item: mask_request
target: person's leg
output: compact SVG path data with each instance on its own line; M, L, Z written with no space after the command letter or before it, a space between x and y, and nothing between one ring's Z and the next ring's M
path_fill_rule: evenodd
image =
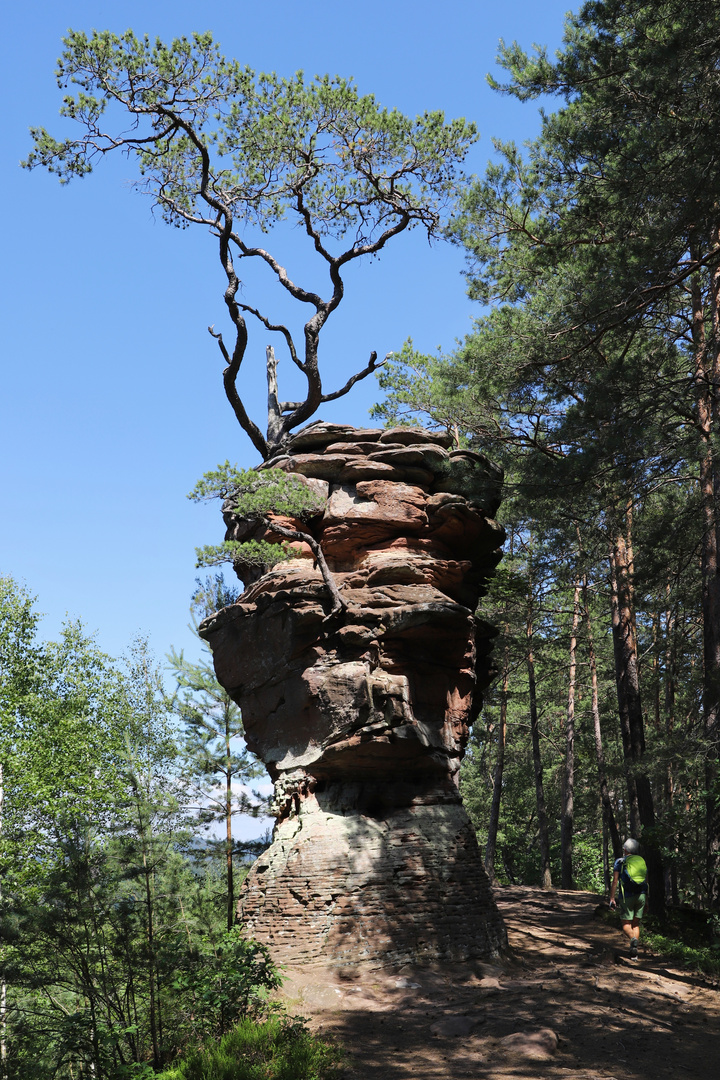
M630 928L630 932L631 936L630 941L630 960L637 960L638 956L638 949L640 929L640 923L638 919L634 918L631 923Z
M636 957L637 953L640 935L641 923L644 913L647 897L647 892L641 894L635 899L631 929L632 934L631 949L632 956Z
M644 910L646 895L641 893L639 896L622 896L620 911L622 930L630 945L630 958L634 960L638 958L638 948L640 932L640 924Z

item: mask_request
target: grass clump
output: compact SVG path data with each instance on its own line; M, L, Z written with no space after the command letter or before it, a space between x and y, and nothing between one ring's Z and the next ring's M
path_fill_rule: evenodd
M340 1076L341 1055L338 1049L309 1032L301 1018L274 1016L262 1021L247 1019L241 1021L217 1043L205 1045L187 1052L182 1059L160 1074L160 1080L331 1080Z

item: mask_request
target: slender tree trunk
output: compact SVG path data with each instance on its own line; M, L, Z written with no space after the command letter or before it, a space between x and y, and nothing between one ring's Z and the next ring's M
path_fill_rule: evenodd
M485 869L491 883L496 882L495 866L497 839L499 824L507 735L507 715L510 663L510 648L509 602L506 598L504 608L504 630L505 638L500 699L500 723L496 761L493 776L493 790L488 828L488 836L485 854ZM510 529L509 553L511 560L514 554L514 530ZM454 433L458 437L457 426Z
M660 635L660 616L657 612L652 615L652 630L653 652L652 666L653 676L653 709L655 729L659 734L661 727L661 695L660 656L661 652Z
M669 574L666 586L665 637L665 673L664 702L666 731L669 735L673 731L675 720L676 677L676 616L671 604Z
M541 755L533 644L533 606L532 579L528 583L528 603L526 628L527 648L527 661L530 717L538 822L541 863L541 887L552 888L549 832L543 785L543 771Z
M493 789L488 828L488 836L485 854L485 869L491 883L495 882L496 878L494 870L501 801L507 731L507 712L509 677L509 646L507 642L510 627L506 625L506 642L504 652L500 701L500 720L498 736L497 754L493 776Z
M563 802L561 820L561 884L564 889L574 889L573 872L574 787L575 761L575 702L577 635L580 618L580 603L581 581L577 578L574 585L573 598L573 610L569 656L568 700L565 729L565 760L563 782Z
M720 496L720 474L716 468L713 450L713 435L720 421L720 402L718 396L718 385L720 381L720 268L711 272L710 291L711 332L708 340L705 330L705 313L699 276L692 282L693 327L697 421L703 445L699 465L704 530L702 552L703 657L703 706L706 747L706 873L709 907L716 911L720 905L720 732L720 578L718 574L718 503Z
M664 700L665 728L669 741L672 737L675 723L675 678L676 656L676 619L670 600L670 573L666 584L665 639L665 648L664 652L665 668ZM673 856L666 868L666 900L677 906L679 902L676 861L675 857L679 854L677 832L673 838ZM672 758L668 757L665 775L665 801L668 818L672 821L675 789Z
M619 594L616 549L611 547L609 559L610 565L612 632L618 705L628 797L630 828L632 833L639 836L641 825L637 790L634 772L631 766L632 758L632 738L630 716L631 702L630 698L633 688L633 676L637 675L636 669L628 671L629 663L629 627L621 619L621 610Z
M225 800L226 842L227 903L227 930L232 931L235 916L233 857L232 816L232 781L231 748L230 744L231 736L230 711L226 704L225 711L226 783Z
M605 834L609 835L614 859L622 855L622 845L616 822L608 786L603 747L599 703L597 666L589 605L587 577L583 577L583 602L587 633L589 662L591 675L591 711L593 722L594 737ZM606 888L610 885L608 860L605 854L606 872Z
M609 835L608 822L603 812L602 827L602 850L603 880L605 892L609 892L611 881L609 850Z
M631 511L628 505L627 522L627 535L617 532L610 555L613 617L613 638L616 664L618 703L620 715L624 757L631 811L631 829L638 837L642 827L644 840L650 890L649 901L652 912L662 915L664 911L665 886L662 862L653 833L655 822L654 802L649 777L643 763L645 740L639 677L632 577Z

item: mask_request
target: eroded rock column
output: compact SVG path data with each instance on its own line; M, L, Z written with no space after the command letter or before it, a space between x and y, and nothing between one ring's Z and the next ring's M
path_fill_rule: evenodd
M242 889L237 913L251 935L268 944L275 959L287 963L388 964L493 956L507 943L502 921L493 902L473 830L458 793L458 773L469 731L493 672L490 657L493 628L473 614L500 555L504 532L492 519L500 500L501 471L480 454L449 450L450 439L418 429L361 430L316 422L289 441L285 454L266 463L300 475L326 498L325 511L303 527L319 541L348 608L341 619L324 621L331 604L309 549L249 584L238 603L211 616L200 629L212 647L218 679L242 708L248 746L264 761L275 784L276 823L272 846L254 865ZM247 539L256 528L226 512L229 538Z

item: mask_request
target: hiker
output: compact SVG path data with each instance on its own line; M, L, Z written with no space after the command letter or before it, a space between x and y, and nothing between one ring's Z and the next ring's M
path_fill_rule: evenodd
M646 863L640 855L640 844L630 837L623 844L623 857L615 860L613 878L610 890L609 905L611 909L619 907L623 933L627 936L630 942L630 960L637 960L641 921L643 916L648 893L647 872ZM619 904L616 904L615 895L619 887Z

